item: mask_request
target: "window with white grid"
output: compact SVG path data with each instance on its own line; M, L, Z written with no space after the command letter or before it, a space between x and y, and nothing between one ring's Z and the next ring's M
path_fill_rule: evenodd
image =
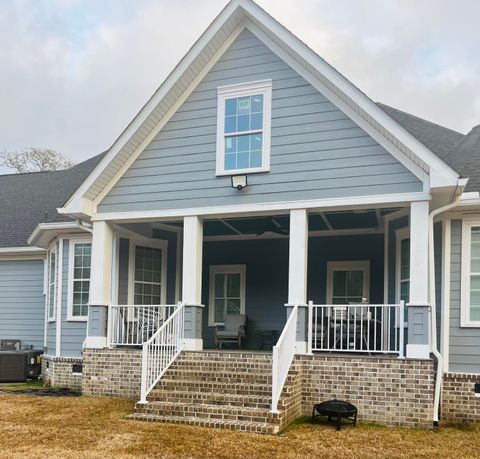
M74 318L86 318L88 313L88 309L90 282L91 252L91 242L73 242L72 251L73 255L71 301L71 316Z
M139 305L154 305L161 304L162 292L162 249L137 245L135 249L134 280L134 304Z
M55 313L56 285L56 250L51 250L49 254L48 269L48 279L47 302L47 312L48 320L55 321Z

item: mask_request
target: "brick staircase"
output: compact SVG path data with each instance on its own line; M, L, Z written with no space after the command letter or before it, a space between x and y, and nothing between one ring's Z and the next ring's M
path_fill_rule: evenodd
M279 405L279 413L271 413L271 387L272 357L270 353L203 351L199 352L183 352L172 365L149 395L147 404L136 404L135 413L128 417L138 420L232 429L254 432L276 434L284 427L291 416L286 416L286 409L289 405L289 395L295 393L296 370L291 368Z

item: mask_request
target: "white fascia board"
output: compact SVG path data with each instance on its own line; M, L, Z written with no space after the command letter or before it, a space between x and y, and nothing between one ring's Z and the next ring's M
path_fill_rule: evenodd
M85 206L80 202L84 197L85 193L104 171L125 145L140 127L179 79L212 38L225 23L241 2L234 0L227 5L203 33L164 81L110 148L106 154L90 174L70 198L62 209L63 213L74 213Z
M38 247L7 247L3 248L0 248L0 261L13 260L28 260L43 259L45 258L46 250L42 248Z
M431 197L430 193L417 192L413 193L404 193L381 195L358 196L300 201L289 201L223 206L201 207L182 209L171 209L165 210L99 213L92 215L92 221L116 221L117 223L137 221L174 220L189 216L205 216L226 217L242 214L261 215L282 211L286 213L294 209L306 209L320 211L333 208L340 209L379 207L386 205L396 207L401 207L415 201L429 201Z
M399 142L416 155L426 164L430 167L431 187L454 185L460 175L444 162L415 137L388 115L360 90L292 33L261 8L253 2L247 0L240 2L242 6L249 14L251 20L261 28L266 28L282 41L296 53L315 68L355 105L362 111L397 138Z
M75 221L76 222L64 222L42 223L37 225L27 241L29 245L35 245L47 249L53 238L61 234L83 233L87 231L82 225Z

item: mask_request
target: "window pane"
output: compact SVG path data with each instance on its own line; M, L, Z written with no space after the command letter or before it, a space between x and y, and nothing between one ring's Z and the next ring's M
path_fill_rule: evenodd
M263 113L263 95L262 94L258 95L251 96L251 102L252 106L251 111L253 113Z
M401 279L408 279L410 274L409 275L410 265L410 239L403 239L401 241L401 245L400 258L401 256L400 265L400 273Z
M402 281L400 284L400 300L402 300L406 302L404 303L408 303L409 299L409 281Z
M248 114L250 113L251 101L250 96L245 96L247 97L242 97L238 98L237 107L237 112L239 115Z
M362 297L363 293L363 271L348 271L347 274L347 293L349 296Z
M250 130L259 130L263 128L263 114L261 113L255 113L257 114L252 114L250 120L251 125L250 126Z
M236 113L237 107L237 99L235 98L231 99L226 99L225 102L225 115L228 116L235 116L237 112Z
M471 241L474 242L480 242L480 227L474 227L473 229L472 227L471 237Z
M338 296L345 296L346 294L346 272L344 271L334 271L333 274L333 296L337 297Z
M228 299L227 302L226 313L236 314L240 313L240 299Z
M250 130L250 115L239 115L237 119L237 131L246 131Z
M228 170L257 167L261 166L262 143L262 134L249 134L247 135L233 136L225 138L225 169Z
M226 300L222 299L216 299L215 302L215 322L223 322L224 320L225 313L226 307Z
M226 154L225 159L225 166L224 164L225 170L232 170L237 169L236 162L236 154Z
M261 167L262 165L262 158L261 151L252 151L250 154L250 167Z
M225 119L225 130L224 128L225 133L227 133L236 132L237 128L237 117L235 116L227 116Z
M241 277L239 273L235 273L233 274L228 274L227 277L227 297L231 298L234 297L239 298L240 296L240 285Z
M237 169L240 169L249 168L249 153L247 152L239 152L237 155Z
M226 294L225 289L225 274L216 274L215 277L215 297L218 298L224 298Z

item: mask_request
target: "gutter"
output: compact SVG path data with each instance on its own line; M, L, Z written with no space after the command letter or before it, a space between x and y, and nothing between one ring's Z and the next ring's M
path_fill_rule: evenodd
M437 369L435 383L433 417L434 426L438 426L439 418L440 398L444 367L444 360L442 354L438 351L437 336L436 305L435 277L434 242L434 218L440 214L458 206L462 195L457 191L464 189L467 179L459 179L458 187L455 193L454 199L451 203L434 210L429 215L428 241L429 275L429 295L431 307L431 351L437 360Z

